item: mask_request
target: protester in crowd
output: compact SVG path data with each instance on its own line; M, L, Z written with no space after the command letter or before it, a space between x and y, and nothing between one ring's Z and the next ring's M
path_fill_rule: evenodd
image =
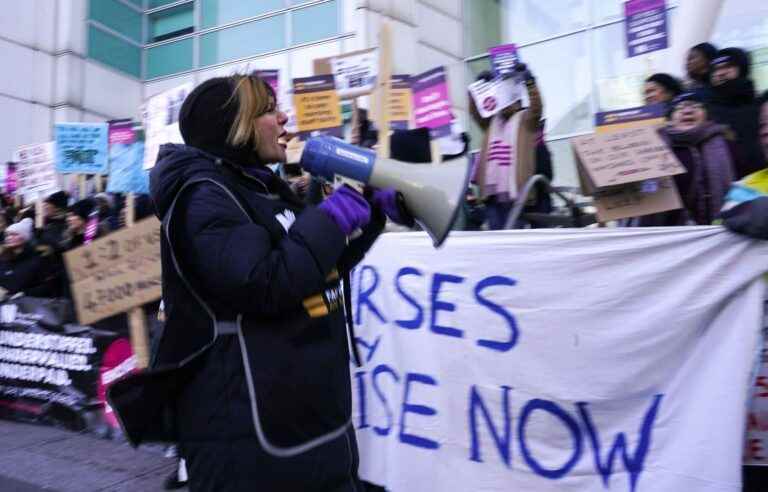
M515 76L524 79L531 106L525 109L519 101L490 118L481 118L472 97L469 98L472 117L484 131L484 139L476 165L473 171L473 182L477 184L486 207L489 229L494 230L504 229L518 192L533 173L535 166L535 147L543 110L542 99L533 76L525 64L517 64ZM478 76L478 80L491 80L491 73L483 72ZM514 186L509 185L513 179Z
M348 186L341 187L317 207L306 206L266 164L286 161L283 128L288 118L276 108L275 95L269 85L253 75L212 78L192 91L181 108L180 129L186 145L163 145L151 174L151 194L158 214L165 222L162 250L165 326L152 367L139 375L122 379L111 387L110 400L134 443L163 434L164 411L173 407L173 425L188 466L190 488L197 491L306 490L360 490L354 430L349 424L351 414L348 345L340 283L378 237L396 193L377 189L370 202ZM177 383L165 386L171 376Z
M470 186L467 190L465 195L465 199L462 205L463 230L472 231L478 231L482 230L487 218L484 203L478 198L478 194L474 188L474 186Z
M645 80L643 91L644 99L646 105L665 103L669 103L676 97L683 92L682 86L679 80L669 74L663 73L656 73Z
M766 166L765 157L759 142L759 117L760 105L757 99L753 82L750 78L750 61L748 53L738 48L727 48L720 51L712 64L711 91L709 102L710 118L715 122L729 126L735 133L738 151L741 156L735 170L737 180Z
M33 246L34 225L32 219L26 218L19 222L6 227L2 253L0 254L0 292L2 299L21 293L35 297L51 297L58 294L58 284L53 266L53 251L50 246L42 245L37 247Z
M728 195L723 217L725 226L734 231L755 238L768 240L768 167L746 177L734 185ZM760 142L764 153L768 156L768 91L761 97L760 124Z
M97 226L90 239L101 237L104 233L103 229L98 227L98 211L96 201L92 198L87 198L77 202L70 206L67 215L67 223L68 227L65 236L65 245L67 250L75 248L84 245L89 238L87 234L89 222L97 221Z
M69 196L65 191L59 191L50 195L44 200L43 209L44 220L42 230L40 231L39 238L40 243L50 245L57 252L63 252L67 245L66 234L68 227L67 219Z
M699 92L706 93L710 83L710 77L711 63L715 58L718 52L717 48L713 45L705 42L692 47L688 52L686 60L686 69L687 77L683 82L684 89L688 92Z
M115 198L110 194L104 192L100 192L93 196L95 202L99 220L100 231L104 234L117 229L119 226L119 214L116 208Z
M669 122L659 133L688 172L676 175L674 179L684 205L682 209L644 216L639 219L640 226L710 225L720 213L724 203L724 198L734 178L734 160L735 144L728 128L708 120L706 105L701 94L693 92L680 95L670 104Z

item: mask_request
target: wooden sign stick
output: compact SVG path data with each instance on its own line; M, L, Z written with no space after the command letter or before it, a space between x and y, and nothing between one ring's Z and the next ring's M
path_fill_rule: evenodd
M83 174L78 174L79 194L79 200L83 200L86 196L87 190L87 176Z
M44 218L45 220L44 211L44 201L39 196L35 202L35 228L42 229L44 225Z
M133 352L136 359L137 368L142 369L148 367L149 363L149 341L148 332L145 320L144 311L141 305L128 310L128 317L130 332L130 338ZM126 227L133 227L135 223L134 206L135 198L133 193L129 193L126 202Z
M376 121L379 132L377 155L384 158L390 158L390 141L389 136L390 128L390 115L389 100L391 85L392 64L391 53L391 29L388 22L384 21L382 23L379 35L379 67L374 98L376 102L377 116Z

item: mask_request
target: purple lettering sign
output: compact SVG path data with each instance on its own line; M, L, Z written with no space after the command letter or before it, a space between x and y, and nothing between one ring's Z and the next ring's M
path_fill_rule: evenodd
M449 96L445 68L439 67L416 76L412 80L413 103L416 128L429 128L432 138L438 138L450 135L453 117Z
M490 48L489 52L493 75L498 76L508 74L514 72L514 68L519 62L519 57L516 46L515 44L506 44Z
M628 57L633 57L668 48L668 25L666 5L665 0L630 0L625 3L625 27Z
M5 183L5 192L11 195L15 194L17 190L17 177L16 168L17 166L15 162L7 162L6 166L7 166L6 172Z
M667 106L661 103L659 104L649 105L641 107L630 108L619 110L600 112L596 113L595 118L595 126L600 127L633 122L647 120L652 120L666 117Z

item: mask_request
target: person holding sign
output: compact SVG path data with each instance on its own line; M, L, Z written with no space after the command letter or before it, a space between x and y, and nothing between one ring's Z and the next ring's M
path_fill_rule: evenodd
M58 294L56 272L52 248L42 245L37 247L33 247L33 220L27 218L6 228L3 246L0 252L0 301L19 293L37 297L51 297Z
M516 64L515 76L524 79L530 102L529 108L524 108L519 101L488 118L482 118L474 101L470 96L470 111L477 124L485 131L484 139L474 172L473 181L478 184L482 198L485 202L490 230L496 230L504 228L518 192L534 171L535 149L543 108L542 100L534 78L525 64ZM490 80L492 75L488 72L478 75L478 79Z
M163 145L150 177L151 197L163 222L161 248L165 326L149 369L114 384L109 397L132 444L149 441L178 441L181 454L187 461L190 489L197 491L249 491L258 490L347 491L362 490L357 474L358 456L352 423L348 349L356 343L345 322L343 280L371 246L384 227L384 212L348 186L340 187L317 207L306 206L266 164L285 162L286 115L277 108L274 90L257 76L236 75L211 79L194 88L182 106L179 126L186 145Z
M734 178L736 147L730 132L725 126L716 124L709 120L706 106L701 94L691 92L680 95L670 103L669 124L660 130L660 134L687 172L673 176L684 205L681 209L640 217L640 226L710 225L723 207L725 196Z

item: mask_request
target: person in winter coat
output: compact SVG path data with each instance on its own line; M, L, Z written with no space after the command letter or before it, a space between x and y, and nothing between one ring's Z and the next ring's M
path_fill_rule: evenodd
M743 50L736 48L727 48L720 51L712 63L711 86L709 103L710 117L714 122L729 126L735 133L738 150L741 155L740 164L735 170L737 179L762 169L766 166L765 156L759 142L759 118L760 104L756 97L754 85L750 77L750 64L749 55Z
M255 76L239 75L210 79L193 90L183 103L179 123L185 145L163 145L150 177L150 193L161 222L162 285L166 322L150 369L114 383L108 395L131 442L178 441L181 454L187 461L191 491L362 491L357 475L358 457L352 418L348 349L356 347L350 324L345 323L343 287L352 267L361 260L384 227L385 213L393 214L394 191L374 190L369 201L351 187L340 187L317 207L305 205L266 164L285 162L285 114L277 109L275 94L269 85Z
M688 52L685 66L687 77L683 82L683 88L688 92L700 92L704 95L709 88L710 78L711 63L717 55L718 51L714 45L705 42L692 47Z
M43 204L44 224L39 239L40 243L50 245L57 252L62 252L66 247L66 232L68 228L67 219L69 196L65 191L59 191L52 194L45 199Z
M105 235L105 230L101 228L100 222L98 216L98 203L92 198L87 198L76 202L70 206L67 215L67 222L68 228L65 235L65 240L66 250L70 250L76 248L85 244L89 241ZM95 226L94 230L89 231L89 221L92 227Z
M759 239L768 240L768 167L750 175L734 185L727 197L728 201L722 216L724 225L735 232ZM760 122L760 142L764 153L768 156L768 91L761 97Z
M676 97L683 92L681 83L674 77L665 73L656 73L645 80L643 91L644 99L646 105L665 103L669 103Z
M475 121L484 131L484 140L473 173L472 182L478 185L481 197L485 205L489 229L494 230L504 229L518 193L535 171L535 151L540 122L543 111L543 103L535 79L524 63L516 66L517 76L524 81L531 105L525 109L521 102L517 102L489 118L483 118L479 113L472 97L469 98L471 115ZM491 80L491 74L483 71L477 79Z
M49 297L57 294L57 281L52 263L53 251L51 247L43 245L36 248L32 244L34 224L31 219L25 218L20 222L13 224L6 229L2 253L0 253L0 292L2 300L18 293L36 297Z
M683 174L675 175L674 179L684 205L682 209L640 217L639 226L709 225L719 214L723 206L725 196L734 180L734 146L726 127L709 121L707 114L707 108L700 94L694 93L686 93L674 99L671 105L668 125L659 131L661 136L687 171Z

